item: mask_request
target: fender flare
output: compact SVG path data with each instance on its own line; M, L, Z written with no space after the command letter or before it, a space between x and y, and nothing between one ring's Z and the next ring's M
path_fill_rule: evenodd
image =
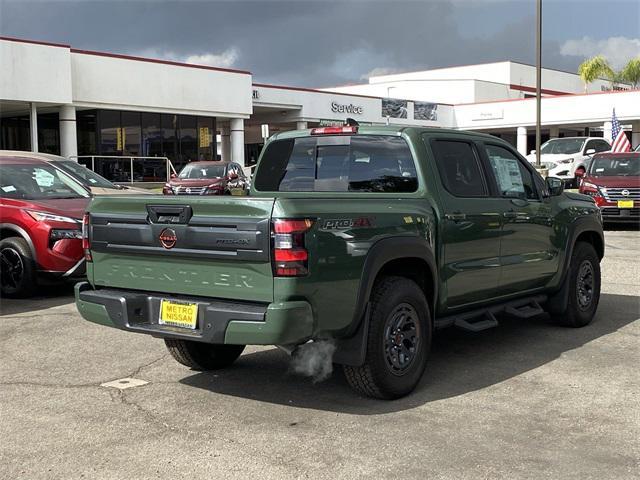
M21 227L17 225L9 223L0 223L0 230L8 230L13 232L26 241L31 252L34 260L37 264L37 255L35 247L30 237L26 231Z
M559 290L548 298L547 305L547 309L550 314L562 314L566 309L568 304L569 292L569 285L567 281L567 277L574 248L580 235L587 232L596 234L600 239L602 247L602 251L597 253L601 258L604 256L605 246L602 224L593 216L586 216L576 220L572 225L566 248L566 253L562 267L562 276Z
M378 241L369 249L364 264L356 300L356 307L352 321L344 336L337 341L336 350L334 354L334 363L353 366L359 366L364 363L368 336L369 316L369 299L377 275L388 262L405 258L418 258L425 261L429 268L431 285L433 290L431 299L426 299L434 311L438 295L438 290L436 262L431 246L424 238L412 236L402 236L398 237L388 237ZM433 319L434 314L432 310L431 314Z

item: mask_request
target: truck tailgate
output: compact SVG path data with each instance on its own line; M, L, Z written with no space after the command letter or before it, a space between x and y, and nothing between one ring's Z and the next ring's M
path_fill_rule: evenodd
M274 202L273 198L206 197L122 197L95 197L89 206L91 251L93 260L88 267L88 279L96 286L100 286L261 302L273 302L273 277L270 259L270 218Z

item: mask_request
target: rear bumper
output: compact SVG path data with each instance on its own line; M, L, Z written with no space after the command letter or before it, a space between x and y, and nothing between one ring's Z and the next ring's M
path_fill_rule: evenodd
M264 304L260 303L232 301L198 297L177 296L107 288L95 290L88 282L82 282L75 285L76 306L83 318L92 322L132 332L149 334L156 337L184 339L214 344L268 345L299 344L309 339L313 332L313 317L310 305L303 301L298 301ZM187 301L198 304L198 321L196 330L191 330L158 324L160 299Z

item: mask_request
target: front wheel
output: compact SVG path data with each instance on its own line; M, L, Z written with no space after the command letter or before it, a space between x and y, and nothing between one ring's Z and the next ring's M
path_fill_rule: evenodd
M0 288L3 296L22 298L30 296L34 293L36 286L36 265L27 242L23 239L18 237L9 237L0 241Z
M600 260L592 244L585 242L580 242L575 245L570 262L570 266L565 282L569 282L568 287L568 299L565 311L554 315L554 320L561 325L571 327L582 327L587 325L592 321L598 306L600 295L601 281Z
M215 345L199 342L176 339L165 339L165 344L169 352L175 360L182 364L195 370L199 370L203 371L220 369L231 365L241 354L246 346L242 345Z
M430 311L424 294L415 282L401 277L386 277L376 283L371 296L370 320L365 363L360 367L343 366L346 378L352 388L363 395L383 399L395 399L406 395L413 391L423 375L431 345L432 329Z

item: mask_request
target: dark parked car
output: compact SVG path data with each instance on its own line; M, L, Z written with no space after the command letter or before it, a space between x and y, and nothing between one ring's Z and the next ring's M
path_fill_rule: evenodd
M587 171L582 180L579 191L592 197L601 210L603 221L627 221L636 222L640 221L640 152L630 152L628 153L606 153L596 154L591 162Z
M164 195L229 195L233 194L246 195L249 187L248 180L239 164L231 162L222 162L203 161L199 162L192 162L188 164L164 186L163 191Z
M146 194L153 194L150 190L120 185L115 184L81 164L74 160L51 154L22 151L11 151L5 150L0 152L0 157L7 157L34 158L48 162L60 169L72 177L90 191L91 195Z
M34 292L39 282L45 280L59 280L84 276L85 270L81 231L83 214L90 197L86 189L70 176L44 161L33 158L1 156L0 161L0 284L2 296L24 297Z

